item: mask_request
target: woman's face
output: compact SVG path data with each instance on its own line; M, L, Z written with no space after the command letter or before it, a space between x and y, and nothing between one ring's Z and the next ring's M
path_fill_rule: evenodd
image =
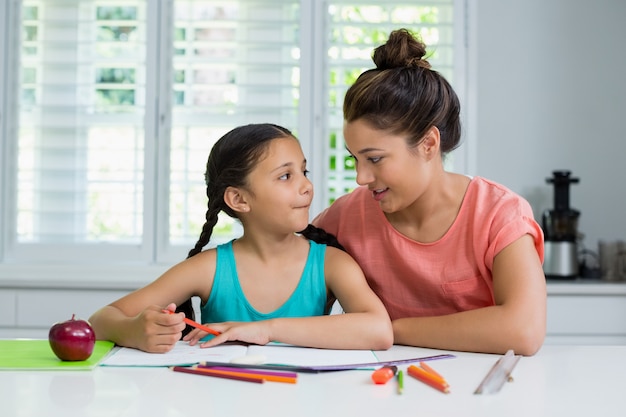
M388 132L372 128L370 124L360 119L344 124L344 136L347 149L356 160L357 183L368 188L384 212L390 214L406 209L422 195L430 181L430 173L428 160L422 155L422 144L410 149L404 136L392 134Z

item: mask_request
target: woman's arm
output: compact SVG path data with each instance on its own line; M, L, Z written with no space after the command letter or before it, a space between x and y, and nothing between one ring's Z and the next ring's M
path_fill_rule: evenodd
M386 350L393 344L393 336L390 319L382 303L369 287L359 266L349 255L339 249L328 247L326 251L325 268L327 286L344 308L345 314L330 315L302 318L281 318L249 323L235 322L214 324L210 326L223 333L200 346L206 347L213 346L231 340L236 340L259 344L265 344L271 341L275 341L303 346L339 349L361 349ZM194 344L207 333L194 330L184 338Z
M504 248L494 259L493 276L495 306L487 307L443 316L399 319L393 322L395 343L400 344L452 350L493 353L503 353L512 348L516 354L533 355L538 351L544 341L546 329L546 285L541 263L531 235L525 235Z
M155 281L96 311L89 320L99 340L110 340L119 345L136 348L149 352L161 353L169 351L181 337L186 325L183 321L184 314L171 314L163 313L163 309L175 310L177 305L190 298L191 296L210 292L215 265L215 254L207 251L186 260L171 268Z

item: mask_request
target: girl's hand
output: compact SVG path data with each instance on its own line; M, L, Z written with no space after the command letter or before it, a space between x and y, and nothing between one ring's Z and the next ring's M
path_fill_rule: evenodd
M140 349L152 353L164 353L170 351L181 337L186 325L183 321L184 314L168 314L163 312L163 307L154 305L146 308L138 315L132 318L133 326L133 333L137 335L136 346ZM168 310L175 311L176 306L173 303L167 306Z
M271 320L251 322L227 322L215 324L208 324L206 325L222 333L209 340L200 344L201 348L213 347L228 341L237 341L260 345L264 345L268 343L272 340L270 334ZM207 333L198 329L194 329L182 339L188 341L190 345L194 345L207 335Z

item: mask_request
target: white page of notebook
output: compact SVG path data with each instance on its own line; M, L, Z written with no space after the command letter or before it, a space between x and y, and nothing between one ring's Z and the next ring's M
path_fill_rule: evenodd
M375 354L369 350L341 350L306 348L272 343L264 346L254 345L249 346L234 344L220 345L209 348L201 348L197 345L191 346L186 342L179 341L169 353L148 353L137 349L122 347L115 351L100 363L104 366L165 366L188 365L207 361L229 363L234 359L248 355L263 356L266 364L277 364L301 366L322 366L356 364L378 362Z
M370 363L379 361L371 350L342 350L299 347L287 345L272 344L263 346L253 345L248 348L247 355L261 355L266 358L265 364L274 364L311 367L316 366L322 366L345 365Z

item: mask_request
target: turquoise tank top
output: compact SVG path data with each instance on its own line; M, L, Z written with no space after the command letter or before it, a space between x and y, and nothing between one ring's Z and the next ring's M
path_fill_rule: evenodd
M242 291L236 269L232 241L217 247L216 269L211 292L206 304L201 307L201 323L217 323L229 321L256 321L275 318L292 317L306 317L323 315L327 296L324 271L324 264L326 245L310 241L310 247L308 257L299 283L294 291L284 304L271 313L261 313L251 306Z

